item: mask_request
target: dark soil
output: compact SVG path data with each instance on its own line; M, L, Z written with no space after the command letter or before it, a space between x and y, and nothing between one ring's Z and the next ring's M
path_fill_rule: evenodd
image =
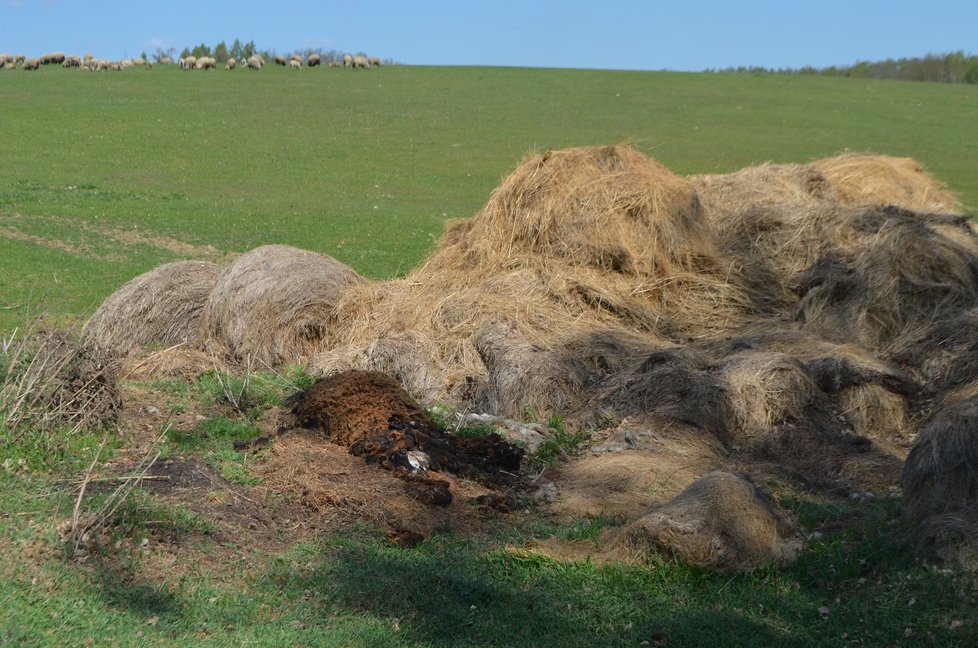
M302 427L322 432L329 441L348 447L351 453L408 479L408 490L426 503L443 506L452 501L447 482L425 477L428 473L446 472L492 487L511 487L517 484L524 451L495 434L472 438L456 437L445 431L429 418L396 380L379 372L352 370L318 380L310 388L290 398L296 422Z

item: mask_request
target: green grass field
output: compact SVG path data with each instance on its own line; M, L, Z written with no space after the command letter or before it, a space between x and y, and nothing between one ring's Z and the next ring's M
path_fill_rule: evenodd
M17 71L0 75L3 138L0 159L0 331L22 322L29 306L63 321L85 316L122 283L159 263L185 257L247 250L266 243L285 243L333 255L369 277L385 278L405 273L431 250L446 219L470 216L503 178L529 150L626 142L662 161L676 173L725 172L761 162L804 162L848 149L915 157L956 192L972 211L978 206L978 177L973 171L978 138L972 129L978 90L972 86L783 76L743 76L570 70L392 67L361 72L323 69L191 73L160 67L116 73L89 73L51 68L31 74Z
M805 162L851 149L914 157L959 195L971 214L978 214L977 86L802 77L521 69L392 67L362 72L328 69L192 72L159 68L95 74L59 69L0 73L0 331L5 335L42 311L58 324L77 323L126 280L163 262L184 258L220 259L262 244L284 243L330 254L374 279L402 275L432 250L446 220L474 214L505 174L530 150L627 142L681 174L724 172L763 162ZM67 560L54 528L72 513L71 486L92 459L100 433L79 436L62 457L46 461L15 445L0 448L0 645L304 646L703 645L977 645L975 575L919 561L914 547L892 531L899 499L844 503L783 495L806 529L825 532L791 566L730 575L683 567L667 558L649 567L568 563L506 551L549 536L587 539L614 521L537 519L521 513L488 535L438 534L410 551L390 546L369 526L309 540L278 553L228 544L208 548L208 522L146 496L124 511L114 535L122 543L82 565ZM170 575L152 551L162 537L196 547L194 559L208 565L208 552L242 557L220 572L183 564ZM209 387L171 386L175 409L198 407ZM187 448L170 439L169 452L217 453L216 447Z

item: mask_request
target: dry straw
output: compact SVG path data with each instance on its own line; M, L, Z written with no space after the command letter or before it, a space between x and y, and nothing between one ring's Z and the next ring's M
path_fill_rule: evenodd
M850 153L816 161L811 165L826 177L834 189L837 201L843 204L860 206L877 205L891 205L921 212L961 213L961 205L945 186L929 175L921 164L914 159L866 153Z
M694 186L652 159L624 146L569 149L528 156L495 190L484 208L470 219L450 226L441 245L421 267L404 280L353 287L340 298L330 329L325 356L314 360L314 366L336 366L335 349L366 349L382 336L406 334L438 345L430 363L415 370L425 375L443 375L443 388L438 396L457 403L475 398L478 391L485 406L511 404L515 387L528 381L544 386L548 378L563 371L548 353L563 339L599 330L622 329L656 341L667 335L702 335L741 321L753 307L739 276L720 256ZM560 389L512 405L500 414L524 416L526 407L550 412L568 399L568 391ZM516 359L529 348L548 368L533 369ZM502 392L473 390L471 385L488 380ZM488 322L516 333L500 335Z

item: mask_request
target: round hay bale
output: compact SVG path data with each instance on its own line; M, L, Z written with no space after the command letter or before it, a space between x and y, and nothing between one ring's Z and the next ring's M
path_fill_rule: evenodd
M382 336L373 341L366 350L367 368L387 374L397 380L411 396L424 406L431 404L440 392L443 376L443 369L439 366L435 343L421 333L414 331L406 331L401 333Z
M815 397L816 388L804 365L797 359L785 354L759 351L748 351L729 357L724 363L722 371L726 384L725 390L738 432L748 438L765 436L772 426L787 420L800 418L805 410Z
M272 367L293 363L300 363L312 355L326 336L328 324L333 318L336 302L347 288L364 283L364 279L352 269L329 256L282 245L270 245L257 248L239 257L221 276L211 292L203 311L200 327L206 342L216 344L236 360L252 359Z
M490 412L506 417L521 419L529 416L543 420L565 413L569 405L580 396L580 385L575 382L573 372L564 366L557 354L551 350L536 346L527 341L512 322L491 320L485 323L475 340L476 348L487 368L488 377L476 398L477 410Z
M200 318L205 304L223 269L215 264L204 261L179 261L160 266L129 281L106 299L87 322L83 331L84 338L102 351L114 356L123 356L153 344L172 345L194 341L197 337Z
M746 477L721 471L714 471L698 479L671 501L653 510L620 531L617 540L620 550L627 554L641 556L650 550L671 552L687 564L732 570L755 568L792 559L802 546L794 523L770 494Z
M813 162L812 166L826 177L833 187L836 198L840 203L857 206L884 206L891 205L916 211L929 212L961 213L961 206L957 199L939 182L928 174L920 163L911 158L897 157L867 153L850 153L823 159Z

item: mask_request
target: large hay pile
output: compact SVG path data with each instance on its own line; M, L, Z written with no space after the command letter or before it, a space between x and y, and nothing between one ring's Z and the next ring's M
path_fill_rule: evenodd
M503 415L524 417L529 406L543 414L556 412L560 404L530 395L516 403L471 386L486 379L502 387L522 383L522 378L499 374L522 370L511 365L521 349L554 347L556 331L564 336L620 327L648 337L702 335L741 321L752 312L752 300L743 288L740 274L726 263L716 246L694 186L650 158L621 146L571 149L527 157L493 193L485 207L470 219L450 225L442 244L421 267L404 280L358 287L346 292L338 305L326 355L313 361L313 367L337 367L336 353L349 354L349 345L365 350L380 337L407 332L416 338L436 341L437 351L422 372L443 377L443 388L434 394L416 395L423 400L471 401L476 409L504 406ZM507 352L505 336L498 332L507 328L514 349ZM495 332L484 327L491 321L501 322Z
M415 400L517 419L562 417L568 427L616 429L602 450L557 473L557 507L589 513L602 510L602 492L619 512L634 518L690 484L694 476L687 468L741 470L745 465L802 486L837 493L895 488L910 440L925 421L944 420L935 410L947 395L976 381L978 368L967 332L978 326L978 233L953 197L913 160L864 154L823 159L806 165L762 165L728 174L679 177L652 159L625 146L572 148L527 156L473 217L450 224L440 246L406 279L369 283L331 258L282 246L266 246L244 255L218 277L202 311L198 349L216 350L232 361L255 358L270 365L303 361L310 372L327 376L351 367L393 375ZM717 564L752 566L762 559L739 547ZM727 534L717 509L705 507L703 528ZM922 493L944 487L904 474L904 485ZM691 545L672 549L702 562L717 561ZM666 481L670 486L658 494L626 492ZM660 533L643 522L646 537ZM711 547L710 533L695 540Z

